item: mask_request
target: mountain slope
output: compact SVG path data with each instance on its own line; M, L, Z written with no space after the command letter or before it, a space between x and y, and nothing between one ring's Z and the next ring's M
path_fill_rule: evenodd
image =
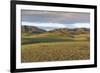
M53 34L53 32L65 34L87 34L91 31L90 30L89 28L75 28L71 29L67 28L62 28L58 29L55 29L48 32L52 32Z
M47 31L37 34L32 33L30 36L31 39L32 38L74 38L74 37L78 38L83 37L81 38L89 37L89 33L90 35L89 30L89 29L78 28L76 29L69 29L66 28L62 29L56 29L51 31ZM25 36L28 37L29 37L29 36Z
M46 32L46 31L37 27L33 26L28 26L22 25L21 28L21 32L24 33L41 33Z

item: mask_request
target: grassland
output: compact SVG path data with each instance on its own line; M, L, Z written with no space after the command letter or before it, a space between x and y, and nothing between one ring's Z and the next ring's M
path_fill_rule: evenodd
M85 34L71 35L67 34L57 33L45 32L47 33L37 34L23 34L22 32L22 40L21 55L21 61L24 62L38 62L51 61L55 61L70 60L85 60L90 58L90 47L89 38L89 34Z
M34 44L22 45L22 62L38 62L43 61L41 62L46 61L54 61L69 60L80 60L89 59L89 50L90 52L89 47L89 42L85 41L80 41L82 42L73 41L75 42L56 42L48 43L50 42L46 43L38 43Z

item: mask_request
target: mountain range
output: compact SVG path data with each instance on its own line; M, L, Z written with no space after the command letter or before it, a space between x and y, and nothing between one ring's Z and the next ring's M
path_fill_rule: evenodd
M44 30L34 26L28 26L22 25L21 28L22 33L38 33L36 34L41 33L57 33L70 34L87 34L91 31L90 30L89 28L71 28L73 29L69 28L61 28L48 31Z
M22 24L21 28L21 32L24 33L41 33L46 32L46 31L37 27L33 26L24 26L26 25L23 26Z

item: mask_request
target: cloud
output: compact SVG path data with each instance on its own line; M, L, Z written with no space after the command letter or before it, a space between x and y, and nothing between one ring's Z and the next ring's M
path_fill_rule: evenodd
M73 24L74 28L90 28L90 24L88 23L77 23Z
M88 23L81 23L69 24L65 24L51 23L38 23L26 22L22 22L22 25L32 26L36 26L37 27L48 31L51 30L61 28L89 28L90 26L90 24Z
M82 23L89 23L90 21L90 13L76 12L63 12L49 11L45 11L31 10L22 10L21 14L22 16L22 21L28 22L41 23L52 23L63 24L67 24Z
M50 23L36 23L26 22L22 22L22 25L25 25L36 26L49 27L54 27L61 28L64 27L62 28L66 27L66 26L62 24Z
M21 10L21 19L22 25L32 26L36 26L37 27L48 31L51 30L61 28L90 28L90 13L86 12L88 13L84 12L86 13L82 12L70 12L58 11L60 12L54 11L48 11L40 10L42 11L38 10Z

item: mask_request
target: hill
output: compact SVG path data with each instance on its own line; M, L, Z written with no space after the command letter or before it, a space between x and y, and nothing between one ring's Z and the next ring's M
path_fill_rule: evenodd
M56 29L48 31L44 30L34 26L22 26L21 30L22 28L22 36L26 37L35 38L69 38L67 39L77 37L78 38L83 37L81 38L87 37L88 38L90 34L90 29L88 28L72 28L74 29L64 28ZM23 35L23 33L24 33L24 34ZM27 36L27 34L28 34L28 35Z
M55 29L48 32L54 32L58 33L59 31L59 33L68 34L87 34L91 31L90 30L89 28L75 28L71 29L67 28L61 28L59 29Z
M71 29L67 28L53 29L55 30L46 31L37 27L31 26L22 26L22 30L21 43L21 62L40 62L55 61L72 60L86 60L90 59L90 33L90 29L86 28L77 28Z
M21 32L24 33L41 33L46 32L46 31L37 27L33 26L28 26L22 25L21 28Z

